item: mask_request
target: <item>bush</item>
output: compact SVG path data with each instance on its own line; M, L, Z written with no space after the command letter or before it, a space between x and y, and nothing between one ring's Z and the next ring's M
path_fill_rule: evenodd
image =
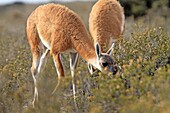
M169 91L164 91L169 88L170 76L170 71L168 63L169 58L170 54L170 39L166 32L161 27L157 28L151 28L141 27L141 25L136 24L135 31L131 35L129 39L123 39L116 43L116 47L114 51L113 56L122 70L114 77L103 74L99 72L92 76L89 76L87 69L87 65L81 60L76 72L77 83L77 97L78 95L77 101L79 112L103 112L105 113L113 111L116 112L140 112L144 111L151 112L163 111L169 110L168 105L169 107L168 101L165 97L170 99L169 95ZM38 103L36 103L36 107L37 108L33 109L29 106L33 96L33 86L30 84L33 84L30 71L31 62L30 57L30 50L25 48L19 48L17 56L13 58L15 59L10 61L4 66L0 69L1 78L4 82L1 90L0 103L4 106L0 108L5 112L23 112L27 113L32 112L39 112L43 111L52 113L53 112L76 112L72 96L67 96L73 93L72 92L69 86L71 79L69 69L68 65L67 67L67 75L64 84L62 82L62 87L57 90L56 94L52 96L49 96L56 83L55 78L56 73L52 60L48 60L48 62L39 79L38 78L40 99ZM163 107L167 108L166 110L159 107L159 103L163 103ZM63 56L66 60L63 65L68 64L67 56ZM140 106L146 106L142 108ZM156 108L153 106L157 106Z

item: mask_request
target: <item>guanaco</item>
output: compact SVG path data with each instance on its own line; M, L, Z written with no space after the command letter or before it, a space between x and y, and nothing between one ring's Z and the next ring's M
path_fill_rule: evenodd
M117 71L115 61L108 55L111 54L113 50L113 45L106 53L102 53L101 50L100 46L97 42L95 48L93 45L92 41L91 41L84 24L83 23L79 16L71 10L64 6L57 4L50 3L48 4L39 6L39 7L34 10L28 18L27 20L27 24L26 31L29 44L31 49L32 55L32 65L31 70L35 88L34 89L34 96L32 104L34 105L34 103L37 98L38 101L37 78L39 73L42 65L49 52L53 58L56 69L58 76L58 84L60 80L60 78L65 76L63 66L61 60L61 54L64 53L69 53L70 55L70 66L72 78L73 92L74 98L75 100L75 94L74 73L79 55L87 62L101 71L108 71L113 73L114 75Z

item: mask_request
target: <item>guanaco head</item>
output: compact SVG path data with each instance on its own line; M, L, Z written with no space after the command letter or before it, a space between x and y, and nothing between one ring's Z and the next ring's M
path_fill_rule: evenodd
M97 67L100 71L105 72L110 72L114 75L117 73L118 69L116 62L112 59L111 55L113 51L114 46L114 42L111 47L106 53L102 53L101 50L100 46L97 42L96 45L95 49L97 57L97 61L98 67ZM91 74L93 74L95 70L93 66L90 64L88 64L88 67Z

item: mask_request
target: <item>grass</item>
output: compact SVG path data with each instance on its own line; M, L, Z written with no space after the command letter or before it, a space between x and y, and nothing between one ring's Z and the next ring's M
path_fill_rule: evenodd
M170 67L169 63L170 53L170 47L169 26L170 21L168 11L170 10L166 8L154 9L149 10L147 15L134 20L133 16L126 19L126 27L125 38L116 43L116 45L113 56L122 68L123 79L120 78L121 73L118 73L114 76L109 76L100 72L90 75L87 69L86 62L80 58L76 73L77 95L77 100L79 112L100 113L156 113L166 113L170 112L169 104L170 94ZM66 74L66 78L62 81L61 86L54 95L50 95L57 82L57 76L51 56L48 56L48 61L42 72L40 72L38 80L39 101L35 103L35 108L30 107L30 103L33 97L33 82L30 70L31 64L31 55L29 46L25 34L25 22L28 15L37 5L23 5L19 7L16 5L4 7L3 11L0 7L0 17L2 21L0 21L0 113L41 113L76 112L73 100L71 84L71 77L70 75L68 55L63 55ZM81 10L82 4L78 5L78 2L75 9L75 4L66 4L72 9L79 13L83 20L87 20L90 9L91 5L86 4L86 8L83 3L84 8L89 10L85 11ZM163 16L160 12L164 12ZM87 26L87 22L85 22Z

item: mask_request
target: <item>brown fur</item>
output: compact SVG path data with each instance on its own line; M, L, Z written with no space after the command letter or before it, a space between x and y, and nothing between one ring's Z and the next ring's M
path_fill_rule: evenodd
M55 56L55 54L57 58L56 57L57 64L59 68L63 68L62 67L61 63L58 57L58 53L63 53L67 51L72 49L79 53L80 57L81 56L87 61L96 57L95 50L95 49L90 39L84 24L83 23L77 14L76 14L72 11L66 7L61 5L55 4L46 4L48 5L44 5L40 6L32 12L27 21L27 35L30 46L31 46L32 54L39 54L41 50L40 49L42 45L42 44L39 37L43 37L44 41L50 43L51 49L50 48L50 53ZM63 77L64 75L63 69L59 69L62 71L61 73Z
M124 15L124 11L120 4L117 0L99 0L93 7L91 13L90 12L89 23L89 29L92 36L94 40L94 44L96 44L98 41L102 48L102 52L103 51L107 52L106 51L109 47L111 43L110 44L111 38L115 40L116 39L117 39L122 35L124 31L122 33L121 28L123 23L122 22L122 15ZM104 49L105 45L107 49Z

